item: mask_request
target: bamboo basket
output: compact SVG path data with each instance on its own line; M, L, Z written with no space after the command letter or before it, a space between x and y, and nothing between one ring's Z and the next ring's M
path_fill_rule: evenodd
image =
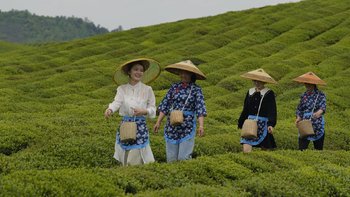
M136 140L137 126L135 122L123 122L120 127L120 138L121 142L132 142Z
M173 110L170 114L170 124L173 126L177 126L182 124L184 120L183 113L182 111L178 110Z
M301 120L301 121L297 123L297 127L299 131L301 139L302 138L304 138L315 134L313 128L311 120L307 120L309 119L305 120Z
M258 121L256 120L248 119L247 118L244 122L241 133L241 137L249 139L257 138L258 125L257 123Z

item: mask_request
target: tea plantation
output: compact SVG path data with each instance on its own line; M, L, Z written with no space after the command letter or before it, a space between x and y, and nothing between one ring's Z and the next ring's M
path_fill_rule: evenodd
M0 196L123 196L127 195L146 196L350 196L350 0L307 0L297 3L284 4L196 19L192 19L117 32L69 42L23 45L0 42ZM151 134L151 146L157 162L143 166L123 167L112 158L114 152L115 134L120 118L116 114L111 120L104 120L103 111L113 99L117 85L111 80L115 69L120 63L137 57L147 57L157 59L163 66L191 58L207 76L207 81L197 81L203 89L208 112L205 122L205 137L196 139L194 160L165 164L165 145L162 133ZM253 83L238 76L242 73L262 67L278 81L278 85L267 85L277 94L278 121L274 134L278 148L274 151L262 151L255 148L251 154L242 154L237 124L246 92ZM294 124L296 107L299 101L299 96L305 89L302 85L295 83L291 79L311 70L328 83L319 87L327 96L325 151L314 151L311 143L308 151L297 151L297 131ZM154 89L158 105L170 85L179 77L163 71L159 78L150 84ZM148 120L148 127L152 128L155 120Z

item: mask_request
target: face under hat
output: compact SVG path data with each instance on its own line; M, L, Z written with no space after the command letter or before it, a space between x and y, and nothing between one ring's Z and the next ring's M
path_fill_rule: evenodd
M129 82L129 75L128 73L133 65L138 64L142 65L144 68L144 73L141 81L146 84L151 82L156 79L159 75L161 70L160 67L159 62L156 61L152 59L146 58L137 58L139 59L134 59L124 63L119 66L118 67L114 75L113 79L118 85L124 84Z

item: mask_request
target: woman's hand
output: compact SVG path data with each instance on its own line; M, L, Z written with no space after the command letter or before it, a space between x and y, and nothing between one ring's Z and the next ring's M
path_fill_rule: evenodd
M204 116L199 116L198 119L199 124L198 135L200 137L204 136L204 126L203 128L204 122Z
M158 131L160 127L160 122L157 121L153 128L154 133L158 133Z
M297 125L299 121L300 122L302 120L301 117L297 116L296 120L295 121L296 126Z
M268 133L272 134L274 129L272 126L268 126Z
M165 116L166 115L162 112L160 112L156 123L153 128L154 133L158 133L158 131L160 127L162 121Z
M320 118L322 116L323 112L323 110L318 110L317 112L313 113L313 118Z
M204 135L204 130L203 126L200 126L198 130L198 135L199 137L203 137Z
M106 109L104 115L107 120L112 114L113 113L111 109Z
M134 116L138 116L147 115L148 113L149 112L145 109L137 108L132 108L133 112L134 112Z

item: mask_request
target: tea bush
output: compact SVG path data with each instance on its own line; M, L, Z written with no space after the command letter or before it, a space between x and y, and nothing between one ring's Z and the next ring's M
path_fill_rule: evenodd
M0 196L48 196L123 196L128 195L151 196L236 196L348 196L350 135L347 127L350 120L349 65L350 36L349 2L338 0L325 1L319 0L309 0L300 2L227 13L216 16L191 19L145 27L62 43L50 43L34 45L16 45L9 43L0 43L0 192ZM113 158L116 130L122 118L116 113L110 120L105 120L103 114L108 104L113 101L117 86L112 80L116 67L128 60L141 57L153 58L160 62L162 70L167 65L188 59L193 60L206 75L208 80L195 82L202 87L208 113L204 123L205 137L196 137L192 161L166 163L165 142L163 135L164 120L158 134L150 133L150 142L156 163L142 166L123 167ZM258 68L264 68L279 83L265 85L275 92L278 116L274 134L278 148L273 151L261 151L256 147L251 154L243 154L237 122L240 115L247 90L252 87L251 80L240 78L241 74ZM327 86L318 86L327 96L324 151L315 151L311 142L307 151L298 151L298 132L295 126L295 110L306 87L291 80L307 71L312 71L327 82ZM173 82L180 81L179 77L163 70L159 78L151 83L158 105ZM147 124L150 132L156 119L148 119Z

